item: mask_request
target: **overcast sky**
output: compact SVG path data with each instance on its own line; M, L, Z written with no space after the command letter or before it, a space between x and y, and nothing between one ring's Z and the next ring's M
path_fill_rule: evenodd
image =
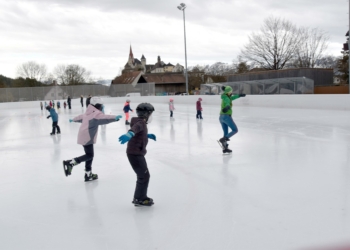
M176 8L182 0L25 0L21 1L11 0L0 0L0 74L10 77L16 77L16 67L25 62L32 61L46 65L51 72L57 64L78 64L91 71L95 78L113 79L128 60L130 43L133 49L134 57L140 59L144 53L148 64L155 64L158 54L165 63L180 64L184 65L184 49L183 14ZM327 32L330 36L328 54L339 56L348 28L348 0L291 0L287 1L277 0L183 0L186 5L186 26L188 66L210 64L217 62L230 63L237 58L250 33L258 31L264 19L271 15L284 18L299 26L319 28Z

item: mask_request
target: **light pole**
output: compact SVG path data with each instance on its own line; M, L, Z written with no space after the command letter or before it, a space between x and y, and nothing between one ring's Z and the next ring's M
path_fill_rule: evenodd
M187 6L183 3L176 7L181 11L183 11L184 28L184 36L185 52L185 69L186 85L186 91L187 95L189 94L188 91L188 80L187 63L187 57L186 40L186 36L185 19L185 9Z

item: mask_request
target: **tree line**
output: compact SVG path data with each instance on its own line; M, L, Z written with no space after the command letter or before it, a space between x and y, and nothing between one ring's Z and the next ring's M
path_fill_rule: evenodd
M65 64L58 65L55 67L52 73L49 73L45 64L39 64L34 61L29 61L18 66L16 72L17 78L13 79L0 75L0 88L23 87L52 86L57 84L64 85L73 85L90 84L94 84L94 81L91 76L91 72L87 70L83 67L79 65L75 64L63 65Z
M348 65L349 51L342 51L342 54L338 56L328 55L326 53L328 47L329 35L321 29L306 27L298 27L290 21L272 16L264 20L260 29L258 32L252 32L248 37L248 42L244 44L236 60L230 64L218 62L211 65L197 65L189 68L188 72L203 72L209 75L224 75L246 73L253 69L256 71L271 70L278 70L290 68L332 68L335 75L339 76L344 82L348 83Z

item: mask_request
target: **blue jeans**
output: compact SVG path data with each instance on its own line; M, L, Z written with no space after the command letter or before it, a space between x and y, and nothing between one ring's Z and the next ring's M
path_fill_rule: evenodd
M231 116L227 115L220 115L219 120L221 124L224 133L224 137L229 138L231 137L238 132L238 129ZM229 127L232 131L229 133L228 134L228 129Z

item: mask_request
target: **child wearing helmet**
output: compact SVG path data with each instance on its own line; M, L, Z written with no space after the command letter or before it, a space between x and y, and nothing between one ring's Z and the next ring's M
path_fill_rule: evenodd
M127 99L125 104L124 105L123 112L124 110L125 116L125 120L126 118L125 125L130 125L129 120L128 122L129 118L129 111L130 111L134 112L133 111L130 107L130 101L131 100Z
M175 110L174 106L174 102L172 101L174 101L172 97L171 99L170 97L169 104L170 117L173 117L173 111Z
M199 119L203 119L202 116L202 109L201 104L202 98L198 98L198 101L196 103L196 107L197 113L196 118Z
M113 122L119 121L123 116L106 115L102 113L103 103L102 99L99 97L92 97L88 106L85 113L74 118L69 120L71 122L75 122L82 123L79 130L77 143L84 147L85 155L78 157L74 158L70 160L63 161L63 165L64 171L66 176L71 175L72 170L74 166L81 163L85 161L85 175L84 177L85 181L90 181L98 179L98 175L91 172L92 168L92 163L94 156L94 148L93 146L96 142L98 131L98 126L107 124Z
M57 130L57 134L60 134L61 133L60 128L58 125L58 115L53 107L52 107L48 105L46 108L47 112L48 110L50 114L51 115L47 116L47 119L52 118L52 133L51 131L50 135L55 135L56 133L56 128Z
M218 141L219 145L223 148L223 153L230 153L233 151L228 148L227 140L228 142L232 136L238 132L238 129L235 123L232 118L232 101L237 99L241 97L245 97L245 94L232 95L232 88L229 86L223 86L222 89L224 92L221 96L221 108L219 120L221 124L223 130L223 134L224 136L220 139ZM230 128L232 132L228 132L228 128Z
M148 134L147 124L152 121L152 113L155 111L153 106L148 103L140 103L136 109L137 117L133 117L130 124L131 128L127 133L119 137L119 140L121 144L128 142L126 151L128 159L133 169L137 176L136 188L134 193L134 197L132 203L136 206L151 206L154 204L153 199L148 197L147 193L150 176L146 161L145 156L147 152L146 147L148 143L148 139L156 140L156 136L153 134Z

